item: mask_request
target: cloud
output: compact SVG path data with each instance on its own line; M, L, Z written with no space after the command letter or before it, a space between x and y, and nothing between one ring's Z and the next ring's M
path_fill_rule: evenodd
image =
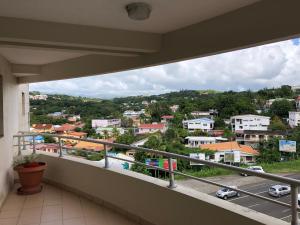
M255 90L266 87L276 87L284 84L295 85L300 71L300 52L299 39L292 39L294 40L280 42L212 56L153 67L104 75L58 81L35 83L30 85L30 89L47 93L56 93L80 96L107 98L136 95L151 95L186 89L198 90L203 89L228 90L237 90L237 91L250 89Z

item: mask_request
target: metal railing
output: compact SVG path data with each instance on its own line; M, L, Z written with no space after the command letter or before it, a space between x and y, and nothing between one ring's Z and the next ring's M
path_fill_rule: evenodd
M300 186L300 180L268 173L262 173L247 169L226 164L197 159L183 155L146 148L116 143L107 142L93 139L86 139L59 135L42 133L28 133L22 132L22 134L14 135L14 138L17 138L17 145L13 145L18 147L18 155L20 155L22 150L25 150L27 145L31 145L32 147L33 153L36 153L36 144L35 137L40 135L57 138L58 142L59 152L58 150L59 157L63 157L63 143L62 139L66 140L66 139L78 141L82 141L99 144L103 144L104 148L104 152L105 168L109 168L109 158L120 160L126 162L133 163L157 170L164 171L169 173L169 188L176 188L175 180L174 176L175 174L203 182L221 187L228 188L235 191L267 201L290 208L291 210L291 225L299 225L298 213L300 209L298 205L298 190ZM172 162L173 159L178 159L185 160L196 163L200 163L208 166L221 168L244 174L252 175L270 180L276 181L290 185L291 189L291 204L286 203L266 197L240 189L225 185L212 181L190 175L174 170ZM156 166L148 165L142 162L125 159L110 155L107 146L110 146L125 149L131 149L165 157L168 159L168 169L161 168ZM25 139L28 137L32 137L31 143L27 144Z

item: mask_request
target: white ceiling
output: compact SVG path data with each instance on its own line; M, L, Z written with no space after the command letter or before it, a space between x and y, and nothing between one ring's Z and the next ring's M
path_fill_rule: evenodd
M65 60L72 58L75 58L86 54L82 53L78 53L69 51L51 50L26 48L22 47L23 48L13 47L6 47L0 46L0 54L2 55L8 60L12 63L21 64L26 64L41 65L55 62Z
M13 17L56 22L76 24L87 25L110 28L140 31L158 33L163 33L171 31L193 24L200 22L251 4L260 0L137 0L147 2L151 5L153 10L149 19L144 21L134 21L129 19L125 10L124 6L134 0L0 0L0 16Z

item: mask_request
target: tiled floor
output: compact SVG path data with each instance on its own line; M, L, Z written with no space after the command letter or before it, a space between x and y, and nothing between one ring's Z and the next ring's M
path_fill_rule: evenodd
M121 215L114 212L104 207L98 205L84 198L79 197L69 192L64 191L52 186L43 184L45 185L42 192L38 194L27 196L18 196L15 191L9 194L6 201L0 211L0 225L138 225L135 223L128 220Z

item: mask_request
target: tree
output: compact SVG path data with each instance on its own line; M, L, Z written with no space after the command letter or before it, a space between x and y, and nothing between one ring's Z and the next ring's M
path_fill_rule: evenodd
M76 132L81 132L82 130L82 128L78 127L77 127L73 130Z
M286 126L278 116L274 116L271 121L271 123L269 127L270 129L274 131L279 130L285 131L287 129Z
M157 136L159 135L153 135L149 137L147 141L146 143L145 141L144 147L152 149L159 149L160 145L161 145L162 141L160 137Z
M133 120L131 118L123 117L122 116L121 122L121 126L125 128L128 128L133 126Z
M279 150L279 139L275 138L266 141L259 144L259 154L257 157L257 161L261 163L266 163L279 162L281 157Z
M273 102L273 104L271 106L269 111L272 116L278 116L282 118L288 117L289 111L292 111L293 109L293 104L290 102L286 100L280 100Z

